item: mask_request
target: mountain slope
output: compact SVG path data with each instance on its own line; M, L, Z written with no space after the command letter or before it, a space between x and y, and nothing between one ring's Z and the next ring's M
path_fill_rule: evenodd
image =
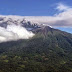
M27 40L12 41L10 42L1 43L0 46L0 71L3 72L9 72L7 71L14 72L72 72L72 34L65 32L55 29L51 28L48 26L42 26L44 27L37 28L32 30L33 33L34 31L35 35L35 36Z

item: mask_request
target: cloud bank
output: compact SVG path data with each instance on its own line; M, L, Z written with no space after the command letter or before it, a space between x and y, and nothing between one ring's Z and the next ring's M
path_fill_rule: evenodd
M13 24L9 25L8 24L7 28L0 27L0 42L4 42L13 40L24 39L29 39L31 37L35 35L31 32L26 30L25 28L18 25L11 25Z
M66 5L62 3L57 3L55 9L57 12L52 16L21 16L13 15L15 16L11 15L6 16L7 18L11 17L9 18L19 19L23 19L23 18L27 20L27 21L31 21L31 22L40 24L44 24L54 27L72 27L72 7ZM3 17L1 14L0 17L2 16Z
M33 22L37 22L41 24L42 23L43 24L47 24L53 27L72 27L72 7L70 7L66 5L61 3L57 3L57 7L55 9L59 12L57 13L56 13L52 16L35 16L25 17L26 19L32 21Z

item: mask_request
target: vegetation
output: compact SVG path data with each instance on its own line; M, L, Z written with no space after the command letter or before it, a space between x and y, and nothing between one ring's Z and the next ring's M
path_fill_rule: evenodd
M45 28L46 29L41 29L33 31L37 34L32 38L27 40L12 41L10 42L2 43L0 45L0 72L72 72L72 35L68 33L53 29Z

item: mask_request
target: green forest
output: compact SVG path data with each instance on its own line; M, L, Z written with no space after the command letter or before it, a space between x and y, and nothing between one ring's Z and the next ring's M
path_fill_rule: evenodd
M46 27L45 29L41 29L37 30L34 31L36 35L35 36L31 38L26 40L25 38L24 40L12 41L8 42L0 43L0 72L72 72L72 34L71 34L57 30L53 29L49 30L49 28L47 29Z

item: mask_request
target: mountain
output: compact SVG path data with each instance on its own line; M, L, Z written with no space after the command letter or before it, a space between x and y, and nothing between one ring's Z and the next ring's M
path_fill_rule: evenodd
M15 25L20 25L28 29L28 28L37 28L39 25L38 23L33 22L29 21L23 17L18 17L18 16L15 17L15 16L12 17L12 16L0 16L0 25L1 27L5 27L6 29L7 25L15 24ZM41 25L41 24L40 25Z
M23 39L16 41L12 41L0 43L0 72L9 72L7 71L12 72L72 72L72 34L62 31L61 31L57 29L52 28L48 26L44 26L42 25L41 27L33 28L31 31L35 34L32 38L28 39Z

